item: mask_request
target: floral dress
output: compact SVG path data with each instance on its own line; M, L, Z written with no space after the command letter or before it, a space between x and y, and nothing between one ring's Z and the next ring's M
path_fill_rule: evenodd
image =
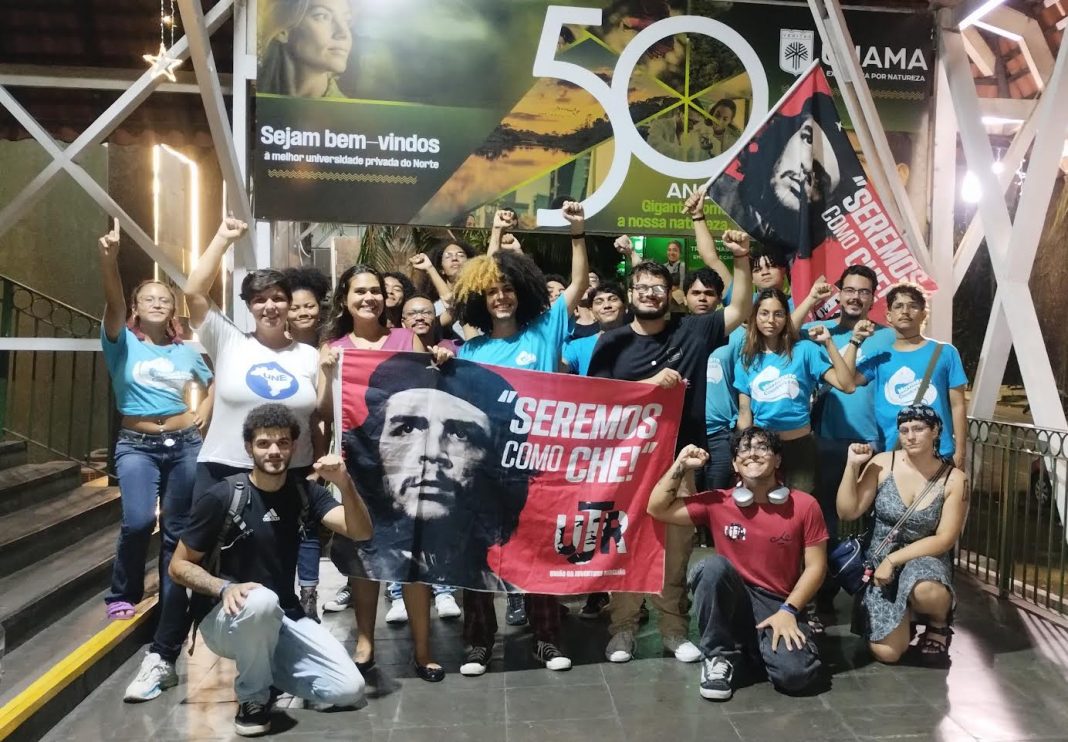
M863 592L860 633L870 641L880 641L900 625L906 614L908 599L917 583L924 581L940 582L949 590L955 604L956 600L952 582L952 551L939 556L925 556L912 559L896 570L896 579L883 587L871 586ZM901 497L891 465L891 472L878 486L874 506L874 527L867 557L876 567L886 554L935 533L939 524L945 495L945 486L949 473L933 486L926 498L927 504L913 512L900 528L892 543L873 559L871 552L882 542L908 509Z

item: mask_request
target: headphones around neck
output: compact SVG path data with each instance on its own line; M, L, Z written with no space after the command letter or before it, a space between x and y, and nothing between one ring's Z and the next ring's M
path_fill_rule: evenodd
M740 482L732 489L732 495L735 502L739 507L746 507L753 504L755 499L755 494ZM790 490L786 485L781 484L768 493L768 499L771 504L776 505L781 505L787 502L789 498Z

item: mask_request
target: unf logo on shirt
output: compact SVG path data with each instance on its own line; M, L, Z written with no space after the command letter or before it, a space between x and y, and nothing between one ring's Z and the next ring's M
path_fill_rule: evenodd
M759 402L773 402L781 400L797 398L800 394L800 387L795 374L782 374L778 368L773 366L768 366L755 376L750 385L750 397Z
M246 376L246 382L250 390L262 398L273 400L287 399L295 394L298 388L298 383L296 378L277 363L273 362L257 364L250 368Z
M921 381L910 367L903 366L894 373L884 386L884 397L891 405L900 406L908 406L914 403ZM938 395L934 384L930 384L925 391L922 403L929 406L933 405L937 399Z

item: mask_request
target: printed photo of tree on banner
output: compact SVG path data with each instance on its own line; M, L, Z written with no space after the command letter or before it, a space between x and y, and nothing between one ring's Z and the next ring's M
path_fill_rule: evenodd
M585 0L564 5L545 0L390 0L258 0L258 71L253 146L254 207L258 218L325 222L489 227L497 207L515 209L521 230L560 227L558 209L563 200L583 200L590 232L676 235L690 228L680 208L685 195L725 165L799 73L822 54L807 5L794 6L708 0ZM924 127L931 87L932 19L927 15L851 10L847 12L885 127L910 139ZM724 214L713 213L708 224L716 232L733 226Z

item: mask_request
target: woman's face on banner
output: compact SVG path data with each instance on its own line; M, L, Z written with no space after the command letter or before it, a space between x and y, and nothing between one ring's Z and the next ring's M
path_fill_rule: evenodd
M796 212L800 210L803 203L822 201L838 184L840 169L828 138L817 122L810 115L802 123L799 129L791 136L775 164L771 176L771 186L778 201L785 207Z
M297 25L288 31L287 43L292 57L297 61L313 69L339 74L345 72L352 47L352 13L348 0L312 0L305 15Z
M379 449L387 491L398 508L411 518L431 520L447 517L455 508L464 490L473 484L478 468L487 459L490 437L490 420L486 414L468 402L441 390L421 388L394 393L386 403Z

